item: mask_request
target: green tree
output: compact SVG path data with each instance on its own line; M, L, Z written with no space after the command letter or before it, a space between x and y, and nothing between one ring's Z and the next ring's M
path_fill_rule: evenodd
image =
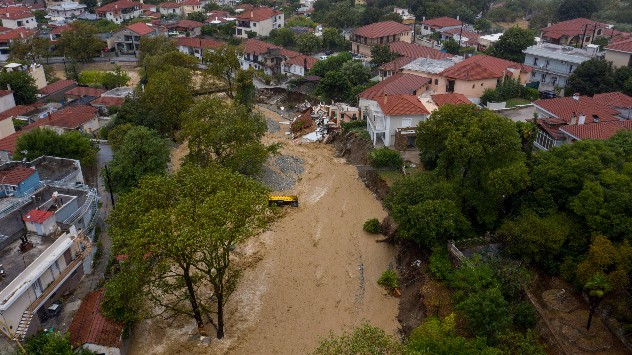
M320 80L316 88L315 92L317 95L321 95L325 98L329 100L342 101L346 101L350 94L352 89L352 85L346 75L340 71L330 71Z
M188 141L189 151L185 161L201 166L210 166L214 163L244 174L250 175L259 171L274 146L268 147L262 144L261 140L267 129L265 119L258 112L250 112L246 107L236 104L231 104L217 98L208 97L200 100L194 104L188 112L184 114L184 123L182 133L183 139Z
M559 21L563 21L570 20L577 18L586 18L590 19L594 13L598 11L600 7L600 3L595 0L563 0L560 4L557 11L557 16Z
M576 272L577 278L580 284L584 285L590 282L594 275L601 275L609 285L609 291L624 291L630 284L630 277L632 274L632 248L628 240L618 245L614 244L604 236L599 235L593 238L589 251L583 261L578 264Z
M139 48L140 53L139 56L139 63L144 63L145 57L157 56L165 54L171 52L178 52L177 46L175 40L167 37L161 36L156 37L141 37Z
M227 97L234 98L235 83L234 79L241 67L238 58L242 51L238 47L227 45L225 45L212 51L207 51L204 56L204 62L207 63L208 68L205 75L221 80L227 84Z
M42 59L46 59L52 54L50 49L52 44L48 38L33 37L29 37L24 39L11 42L9 49L9 59L12 60L22 61L41 62Z
M565 91L566 95L570 95L577 93L584 95L592 96L599 93L610 92L615 85L614 78L614 71L611 63L602 58L593 58L580 64L569 77Z
M352 60L351 54L347 52L343 52L335 56L332 56L324 60L317 61L310 71L310 75L315 75L324 78L328 72L335 71L339 71L343 64L347 62Z
M105 73L103 80L103 84L104 88L110 90L118 87L122 87L127 85L131 79L127 72L123 71L119 65L116 65L114 70Z
M455 55L460 53L461 47L458 42L451 38L450 38L442 42L442 48L447 52Z
M107 136L108 141L113 151L117 150L121 147L126 134L133 128L136 127L130 123L121 123L123 124L118 124L111 128L108 133Z
M522 52L529 46L535 45L535 34L533 30L524 29L514 26L503 33L503 34L499 39L488 51L489 55L518 63L523 63L526 55Z
M24 345L24 348L29 355L46 355L50 354L69 355L74 355L68 333L64 334L57 332L41 332L29 338ZM82 354L90 354L85 352Z
M153 175L143 179L139 187L120 197L117 207L111 214L109 231L112 238L115 252L128 255L126 263L146 265L143 296L169 316L187 316L195 319L201 334L206 333L202 316L207 310L217 312L217 337L222 339L224 320L223 309L238 280L239 271L231 262L234 247L248 238L260 232L267 221L267 192L258 182L217 166L205 168L186 165L174 175L162 176ZM210 290L215 300L210 300Z
M71 29L63 32L59 40L58 45L63 54L66 58L80 62L89 62L105 48L105 44L97 37L98 31L93 25L84 22L76 21L70 24Z
M270 39L275 45L285 47L289 47L295 45L296 37L293 31L288 28L284 27L279 29L273 29L270 33Z
M113 159L109 166L111 183L113 190L118 193L122 193L130 191L134 187L136 187L142 178L147 175L158 174L165 174L170 158L169 142L159 136L157 132L141 126L136 126L129 129L123 138L120 145L114 151Z
M371 70L367 67L361 62L356 60L352 60L344 63L340 69L342 73L347 79L352 86L355 86L365 84L370 80L371 76Z
M166 53L149 56L145 56L143 63L143 70L145 78L149 79L158 72L162 72L172 68L184 68L190 70L197 70L198 68L199 60L194 56L176 51L171 51Z
M296 40L296 43L298 47L299 52L309 55L313 53L318 51L321 46L320 38L315 35L310 33L300 35Z
M521 139L512 122L506 118L487 110L481 110L471 105L447 105L435 111L429 120L419 124L417 128L416 144L420 151L421 160L430 168L436 166L436 174L448 180L454 182L464 209L470 211L477 223L487 227L493 227L505 212L505 205L512 196L526 187L529 179L525 156L521 148Z
M80 160L82 166L90 166L96 161L97 149L92 146L90 140L80 132L74 130L66 132L61 135L50 129L36 128L23 134L17 139L15 152L12 158L19 160L25 158L30 161L41 156L46 155Z
M498 288L489 288L472 294L463 301L458 304L456 308L463 316L466 322L468 328L474 335L486 337L493 342L497 337L511 325L511 316L508 305L501 292Z
M323 30L322 41L322 45L325 49L336 50L342 50L346 49L349 43L342 35L340 29L332 28L326 28Z
M378 67L391 61L397 58L397 54L391 51L389 45L376 45L371 47L371 66Z
M34 103L37 99L37 87L33 78L27 71L18 71L4 72L0 72L0 87L4 89L10 89L13 93L16 105L26 105Z
M399 225L398 235L416 242L427 247L444 244L450 239L457 239L468 235L470 228L469 223L462 214L456 193L453 184L438 178L432 173L420 173L407 176L396 181L386 201L386 205L392 216Z
M198 12L193 12L187 15L187 19L190 20L195 21L200 23L204 23L208 17L202 12L196 11Z
M364 323L364 324L350 331L346 331L340 336L336 336L332 333L326 338L321 339L318 346L313 353L315 355L355 354L404 354L402 347L398 341L385 333L382 329Z
M590 330L592 319L595 312L597 308L601 302L610 290L611 286L605 277L601 274L595 274L587 281L584 287L588 296L589 302L589 311L586 328L588 332Z
M253 107L256 102L256 88L253 82L254 71L250 70L239 70L235 79L236 88L236 92L234 100L238 104L242 105L250 111Z

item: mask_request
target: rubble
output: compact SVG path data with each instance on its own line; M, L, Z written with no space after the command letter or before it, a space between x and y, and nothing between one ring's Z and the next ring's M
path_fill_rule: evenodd
M280 155L271 157L267 161L257 179L274 191L281 191L290 190L295 184L304 170L303 164L304 164L303 160L293 156Z

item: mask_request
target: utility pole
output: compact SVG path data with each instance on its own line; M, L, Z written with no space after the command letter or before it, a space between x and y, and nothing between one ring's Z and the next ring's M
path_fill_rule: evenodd
M113 209L115 205L114 196L112 190L111 180L110 178L109 169L106 163L104 167L106 174L106 178L107 182L106 182L108 187L111 199L112 207Z
M585 23L584 28L583 34L581 40L581 44L580 48L582 48L583 50L584 45L585 37L587 30L588 24L586 24Z
M464 23L463 22L460 29L459 42L459 47L461 47L462 36Z
M591 45L594 42L596 33L597 23L594 24L593 33L591 39Z

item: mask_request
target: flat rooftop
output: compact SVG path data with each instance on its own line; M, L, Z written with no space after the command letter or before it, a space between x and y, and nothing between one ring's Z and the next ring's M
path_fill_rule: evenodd
M49 237L30 237L29 240L33 245L34 248L22 253L19 248L22 241L18 239L0 251L0 263L2 264L5 271L5 277L0 277L0 290L3 290L7 286L21 273L54 242L57 238Z
M567 46L548 43L541 43L536 45L531 46L524 50L524 53L545 58L550 58L562 60L570 62L580 63L600 55L602 53L597 51L597 48L584 48L584 49Z
M71 159L59 158L46 156L42 156L32 161L29 165L35 167L39 174L41 180L46 181L58 181L80 169L75 165L76 161Z

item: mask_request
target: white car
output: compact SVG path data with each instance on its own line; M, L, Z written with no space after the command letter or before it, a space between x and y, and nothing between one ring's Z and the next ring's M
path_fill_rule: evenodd
M325 60L329 57L326 55L322 55L318 58L321 60Z

